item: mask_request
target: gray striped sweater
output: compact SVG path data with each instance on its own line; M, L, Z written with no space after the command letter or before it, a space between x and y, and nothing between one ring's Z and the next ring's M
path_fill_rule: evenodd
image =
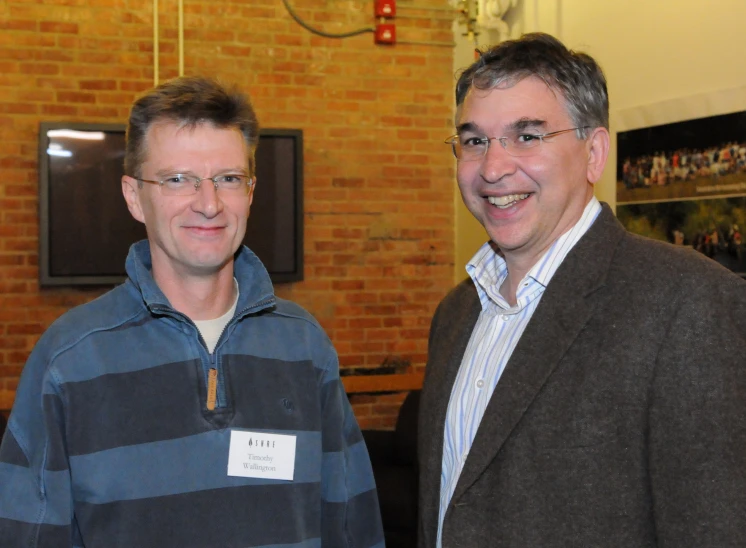
M275 297L267 272L253 253L242 247L234 264L240 292L236 313L220 337L214 353L209 354L193 322L172 308L151 277L149 245L145 240L132 246L127 261L128 281L94 301L69 311L51 326L36 345L24 369L6 433L0 447L0 546L7 547L247 547L278 546L290 548L384 546L374 482L367 451L341 384L336 353L319 324L299 306ZM293 480L281 480L227 475L231 431L293 435L296 441ZM217 402L213 411L206 404L208 370L217 370Z

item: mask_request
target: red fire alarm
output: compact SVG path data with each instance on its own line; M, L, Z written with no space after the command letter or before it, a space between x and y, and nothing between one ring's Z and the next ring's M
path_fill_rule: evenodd
M375 32L375 44L394 44L396 41L395 24L377 24Z
M375 0L375 16L381 18L391 18L395 17L396 13L396 5L395 0Z

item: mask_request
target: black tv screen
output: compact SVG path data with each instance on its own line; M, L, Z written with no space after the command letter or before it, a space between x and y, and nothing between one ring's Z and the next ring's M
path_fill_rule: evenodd
M125 144L125 126L118 124L92 124L41 122L39 139L39 212L40 216L39 277L40 286L110 285L122 282L126 277L124 263L131 244L146 237L145 227L129 215L121 190ZM256 152L257 184L244 242L264 263L274 284L303 280L303 138L301 129L263 129Z

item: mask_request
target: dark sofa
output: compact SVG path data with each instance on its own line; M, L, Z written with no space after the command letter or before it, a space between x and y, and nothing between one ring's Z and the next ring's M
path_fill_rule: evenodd
M417 543L417 507L418 485L417 450L417 427L420 391L410 391L400 409L394 431L364 430L363 435L370 455L377 488L387 548L415 548Z

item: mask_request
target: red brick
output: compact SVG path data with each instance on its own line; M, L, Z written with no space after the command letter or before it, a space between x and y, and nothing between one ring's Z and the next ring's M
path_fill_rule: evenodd
M79 83L80 89L85 90L117 90L117 82L114 80L81 80Z
M54 49L56 50L42 50L38 57L40 60L47 61L68 62L67 63L74 61L74 54L68 51L60 50Z
M364 342L353 342L350 344L352 352L366 353L366 363L370 363L370 353L381 353L385 351L385 346L383 341L375 341L371 342L368 341ZM376 360L376 365L380 364L382 360Z
M38 23L32 20L28 20L8 19L9 20L0 21L0 29L7 31L34 31L38 30Z
M24 63L20 64L20 72L27 74L31 74L54 75L60 73L60 67L52 63L46 62L48 63Z
M365 394L366 395L360 394L352 394L349 398L351 405L356 406L364 404L371 404L378 400L377 399L376 396Z
M442 141L452 129L452 51L424 46L386 49L374 45L370 34L340 41L312 36L289 19L275 0L225 4L196 0L185 5L188 23L184 73L213 75L250 92L264 127L303 128L305 137L305 281L277 286L277 295L297 301L319 318L338 350L342 368L377 367L396 355L411 361L413 370L424 365L427 349L427 333L433 309L453 283L453 191L454 163ZM18 369L40 332L67 309L92 299L104 290L40 290L37 281L38 247L36 142L39 120L125 122L133 97L152 86L152 15L142 6L124 10L122 0L98 0L92 8L83 0L56 0L43 6L37 2L13 2L11 15L0 23L0 188L0 228L0 270L0 363L11 368L0 374L2 386L16 386ZM296 7L318 25L333 32L366 25L370 14L305 0ZM160 81L177 75L176 14L167 10L160 17ZM355 413L370 419L370 426L391 428L400 400L374 395L355 407ZM424 40L451 33L448 23L402 19L402 31ZM60 7L74 8L75 18L60 15ZM448 0L432 0L434 5L446 8ZM9 335L11 330L32 332ZM371 240L369 234L386 234Z
M14 391L17 389L18 385L18 380L16 379L6 379L4 385L6 390L10 390Z
M335 291L344 290L361 290L365 287L365 282L361 280L336 280L332 282L332 287ZM0 258L1 261L1 255Z
M42 324L34 323L29 323L25 324L11 324L7 326L7 335L38 335L43 332L45 328Z
M42 32L58 33L73 34L78 34L78 25L74 23L43 21L39 22L39 30Z
M274 42L279 45L288 46L299 46L303 45L303 36L294 34L295 35L287 35L277 34L274 38Z
M11 351L7 353L7 361L11 363L24 363L27 361L30 351Z
M24 366L20 365L0 365L0 377L20 377L21 372ZM13 357L14 352L9 352L9 362L13 358L22 357L26 354L21 353ZM23 360L25 363L25 358Z
M49 105L41 105L41 112L46 115L72 116L76 115L78 111L78 107L71 105L47 104Z

